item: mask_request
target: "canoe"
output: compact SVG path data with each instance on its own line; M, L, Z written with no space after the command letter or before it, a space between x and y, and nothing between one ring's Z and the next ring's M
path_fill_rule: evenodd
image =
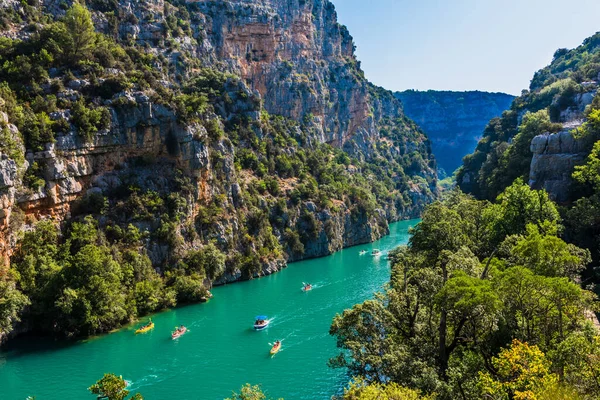
M281 343L280 341L273 345L273 346L270 351L270 354L274 355L275 354L281 349Z
M304 291L308 291L312 290L312 285L307 285L305 286L304 286L302 290Z
M177 330L172 333L172 339L176 339L178 338L187 332L187 328L183 327L183 329L181 331Z
M135 334L145 333L153 329L154 327L154 323L150 323L149 325L143 326L135 331Z

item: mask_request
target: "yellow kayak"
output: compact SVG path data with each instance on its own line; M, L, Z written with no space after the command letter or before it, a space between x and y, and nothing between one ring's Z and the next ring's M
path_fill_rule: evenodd
M153 329L154 327L154 323L152 322L148 324L144 326L143 326L135 331L135 334L145 333Z
M281 348L281 341L277 341L273 346L270 351L270 354L276 354Z

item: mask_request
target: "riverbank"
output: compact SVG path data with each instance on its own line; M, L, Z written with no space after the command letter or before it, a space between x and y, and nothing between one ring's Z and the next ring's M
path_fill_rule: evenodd
M206 304L186 306L154 315L155 329L146 335L134 335L136 325L131 325L114 333L68 344L59 343L44 339L29 341L19 337L0 353L0 384L7 399L22 399L30 395L42 399L87 398L86 388L107 372L113 372L132 382L131 391L140 391L147 400L170 398L175 392L179 399L222 399L246 382L260 384L271 396L289 399L328 399L346 383L345 371L327 368L327 360L337 353L334 340L327 334L333 315L369 298L389 280L389 267L384 257L359 256L359 251L378 248L385 252L408 240L408 228L417 221L405 221L390 225L391 234L376 242L343 250L330 256L295 263L279 273L261 279L213 288L214 298ZM253 331L251 325L255 316L263 313L274 319L272 325L262 333ZM178 324L185 324L191 331L176 341L170 340L170 331ZM269 354L269 343L283 338L282 350L272 359ZM309 293L301 292L302 282L310 282L316 287ZM307 382L311 382L311 392L303 392Z

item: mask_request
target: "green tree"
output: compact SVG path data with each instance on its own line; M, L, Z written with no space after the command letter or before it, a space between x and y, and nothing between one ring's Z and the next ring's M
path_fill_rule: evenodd
M492 363L495 371L493 375L487 372L481 372L479 378L483 393L491 399L508 399L537 400L539 393L555 385L558 381L558 376L550 372L551 363L537 346L514 340L509 348L502 350L498 356L493 358Z
M555 204L550 199L545 191L541 190L533 190L520 179L518 179L498 196L496 203L489 207L486 211L489 215L489 219L492 221L490 227L494 236L494 242L497 244L501 243L508 235L521 234L525 233L528 224L535 224L542 229L542 223L546 221L559 223L560 219L560 215Z
M425 400L434 399L430 396L423 396L417 391L403 387L395 383L383 384L367 384L363 381L358 379L350 383L349 388L345 389L343 397L344 400Z
M20 321L22 310L30 304L30 300L15 287L15 283L5 278L0 278L0 336L10 333L13 329L15 323Z
M224 400L267 400L267 395L261 390L260 386L256 385L253 386L249 384L245 384L241 389L239 393L233 392L232 396ZM282 398L278 400L283 400Z
M549 357L552 361L554 368L564 382L568 385L576 389L577 392L586 398L600 398L600 337L595 327L588 325L583 331L572 333L561 342L557 346L553 351L549 352Z
M25 233L16 252L11 259L11 268L14 273L19 288L32 302L29 312L34 318L47 318L57 289L60 285L59 278L63 265L59 260L60 252L58 229L51 221L41 221L35 225L35 229Z
M122 377L111 373L106 373L103 377L93 385L88 388L91 393L98 395L97 399L116 400L125 400L129 394L129 390L126 390L127 384ZM132 400L144 400L141 394L137 393L129 399Z
M73 256L70 266L62 271L62 279L66 284L55 303L59 316L57 322L63 331L75 334L91 334L108 330L117 326L124 322L130 314L122 288L123 272L120 266L112 257L110 247L87 244Z
M509 262L513 265L521 265L526 266L537 274L552 277L568 276L574 279L578 278L580 273L590 261L589 251L580 249L573 245L565 242L557 236L557 228L555 224L544 223L541 230L537 225L531 224L527 224L525 237L519 236L515 244L510 250Z
M63 19L67 34L64 38L66 42L62 44L65 54L65 56L70 62L75 63L90 56L90 54L94 47L97 38L90 11L84 6L75 1L72 6L67 11Z

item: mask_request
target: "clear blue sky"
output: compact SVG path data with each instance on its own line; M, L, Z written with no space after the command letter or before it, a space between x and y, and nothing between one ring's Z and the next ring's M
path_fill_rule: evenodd
M600 0L332 0L338 12L339 22L347 26L357 46L357 53L367 77L376 84L391 90L419 89L500 91L515 94L528 87L534 72L549 63L555 50L562 47L573 48L600 29Z

